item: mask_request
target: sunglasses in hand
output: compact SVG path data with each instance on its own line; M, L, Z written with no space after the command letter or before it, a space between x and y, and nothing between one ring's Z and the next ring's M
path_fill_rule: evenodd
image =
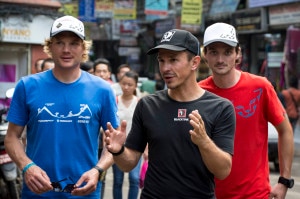
M75 184L71 177L66 177L68 178L65 178L61 180L55 182L51 182L52 188L53 186L53 191L56 192L60 192L71 193L74 189L75 188L76 188ZM69 180L67 179L70 179L72 183L68 184L62 182Z

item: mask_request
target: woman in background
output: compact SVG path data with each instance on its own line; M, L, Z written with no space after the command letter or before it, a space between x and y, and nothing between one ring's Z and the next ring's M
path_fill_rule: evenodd
M136 91L138 80L138 74L133 71L128 71L121 77L119 81L123 94L118 96L117 97L118 110L118 114L120 121L125 120L127 121L126 134L128 134L131 128L133 114L138 101L138 97L136 95ZM141 159L135 168L128 173L129 177L129 186L128 199L137 199L139 191L139 175L141 164ZM113 186L113 195L114 199L122 199L122 188L124 176L124 172L121 171L114 163L113 168L113 173L114 177Z

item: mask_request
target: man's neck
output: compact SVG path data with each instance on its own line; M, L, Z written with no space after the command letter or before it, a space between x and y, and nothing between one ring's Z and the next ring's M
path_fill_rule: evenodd
M81 72L80 68L71 68L67 69L53 68L52 73L53 71L53 74L58 81L65 83L72 83L76 81L80 77L81 73Z
M199 87L197 83L196 83L188 85L188 88L182 88L184 87L173 89L168 89L168 95L173 99L180 102L186 102L195 100L199 98L203 95L205 91L200 87Z
M216 86L220 88L230 88L237 84L241 76L241 71L234 69L232 72L226 75L217 75L213 74L213 80Z

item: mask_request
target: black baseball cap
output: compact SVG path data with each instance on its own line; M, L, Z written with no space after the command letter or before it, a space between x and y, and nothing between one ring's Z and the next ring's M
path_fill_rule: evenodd
M189 31L176 29L172 29L164 33L164 34L159 44L155 47L151 49L146 53L148 54L152 54L157 53L159 49L166 49L174 51L182 51L187 50L196 55L200 55L200 43L198 39L191 33Z

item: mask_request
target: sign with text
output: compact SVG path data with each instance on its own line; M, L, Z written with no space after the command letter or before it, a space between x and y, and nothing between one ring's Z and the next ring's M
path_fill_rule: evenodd
M168 15L168 5L169 1L163 0L145 0L145 14L148 15L160 15L164 16Z
M7 18L4 18L0 17L0 41L5 42L21 43L34 44L43 44L46 38L50 37L50 29L54 20L51 18L47 16L43 15L37 15L32 18L32 21L29 21L23 18L19 15L11 15Z
M182 3L181 21L181 24L190 24L199 25L201 24L202 12L202 0L183 0Z
M266 13L265 9L261 8L262 9L253 9L241 10L236 12L232 14L232 24L236 29L238 33L254 33L266 31L267 29Z
M112 18L113 16L114 0L95 0L95 17L102 18Z
M282 5L281 6L271 7L269 9L269 21L270 25L274 25L287 24L299 23L300 21L300 3L296 4Z
M121 0L116 0L114 3L114 19L119 19L123 20L136 19L136 0L127 0L119 1Z
M79 0L79 5L78 3L79 11L79 19L84 22L94 22L96 21L94 13L95 7L95 1L93 0Z
M295 2L296 2L300 0L249 0L248 5L249 3L249 8L257 7L268 6L280 4Z

